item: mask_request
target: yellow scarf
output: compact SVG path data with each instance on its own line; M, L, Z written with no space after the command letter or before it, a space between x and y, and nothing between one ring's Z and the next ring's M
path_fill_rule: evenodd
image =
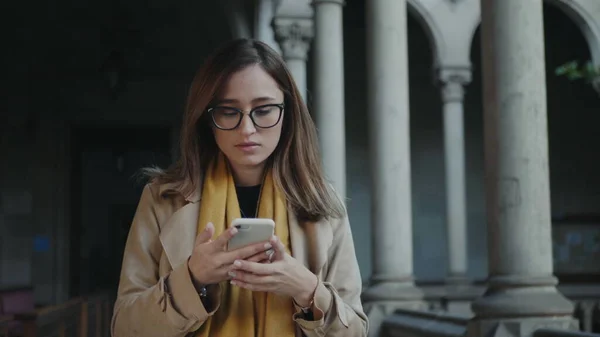
M201 327L196 333L196 337L212 337L216 336L237 337L274 336L280 337L295 336L295 325L292 318L294 311L293 303L291 298L263 292L255 292L231 285L228 280L221 283L222 294L220 308ZM213 222L215 229L215 238L230 226L232 220L241 216L235 185L227 163L223 155L219 154L216 161L212 163L205 174L202 195L201 205L198 222L198 232L203 231L207 222ZM286 246L286 250L290 253L289 231L287 209L283 193L275 186L270 168L266 173L261 192L258 209L258 218L272 218L276 224L275 233Z

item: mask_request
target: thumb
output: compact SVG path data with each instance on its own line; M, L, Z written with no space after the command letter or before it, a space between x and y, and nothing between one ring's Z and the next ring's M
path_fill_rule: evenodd
M212 237L214 233L214 228L213 224L209 222L206 226L204 230L198 234L195 240L195 246L205 243L209 242Z

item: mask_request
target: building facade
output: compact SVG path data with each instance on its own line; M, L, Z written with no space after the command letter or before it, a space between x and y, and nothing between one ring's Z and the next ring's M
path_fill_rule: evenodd
M447 262L446 285L457 286L468 284L466 180L464 116L464 88L473 78L471 51L476 30L480 27L483 91L484 156L489 268L488 291L476 299L471 307L474 315L468 330L470 334L479 336L497 332L499 322L520 335L530 335L534 326L547 325L573 329L577 323L571 318L575 306L554 287L558 283L554 273L550 184L543 2L514 0L498 1L421 1L375 0L366 2L366 53L370 183L371 200L372 270L363 298L372 323L372 334L377 336L379 324L397 308L426 309L425 292L414 283L414 255L411 178L410 112L407 11L412 11L424 27L431 44L435 81L439 83L442 105L446 212ZM343 100L344 84L342 45L343 38L342 19L343 1L313 0L312 5L314 30L308 33L306 14L301 14L305 34L300 38L305 51L310 45L305 41L314 38L314 111L322 140L323 156L326 172L340 191L346 192L345 141ZM593 0L549 1L572 19L583 32L589 47L593 64L600 68L600 2ZM286 18L285 23L279 23L276 9L274 26L278 33L284 25L301 25L290 18L287 6L301 7L299 1L281 1L279 5ZM289 41L300 39L296 33L276 36L284 55L299 44ZM297 66L296 70L303 83L305 69ZM593 79L599 95L598 78ZM305 2L306 13L310 4Z

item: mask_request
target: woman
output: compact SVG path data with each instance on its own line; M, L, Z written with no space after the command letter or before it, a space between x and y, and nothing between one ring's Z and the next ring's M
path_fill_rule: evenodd
M151 170L152 180L144 189L131 228L124 254L121 277L111 329L114 337L237 336L367 336L368 322L360 303L361 281L346 211L343 204L323 178L318 154L316 130L293 79L280 56L263 43L246 39L230 42L207 60L194 79L189 95L181 135L181 158L169 171ZM229 252L225 248L229 239L237 233L236 227L228 227L232 220L241 217L272 218L276 224L274 238Z

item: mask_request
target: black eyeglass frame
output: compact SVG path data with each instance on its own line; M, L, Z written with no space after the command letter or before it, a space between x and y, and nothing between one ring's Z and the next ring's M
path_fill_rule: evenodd
M254 126L261 129L268 129L274 127L280 122L285 106L284 102L278 104L268 104L262 105L255 107L248 112L232 107L224 106L216 106L208 108L206 112L210 114L213 125L218 129L227 131L237 129L242 122L244 115L248 114ZM279 108L279 115L276 122L273 125L266 127L259 126L254 119L253 112L259 109L273 106ZM235 126L231 128L224 128L220 126L216 123L213 111L215 108L228 109L237 112L240 116Z

